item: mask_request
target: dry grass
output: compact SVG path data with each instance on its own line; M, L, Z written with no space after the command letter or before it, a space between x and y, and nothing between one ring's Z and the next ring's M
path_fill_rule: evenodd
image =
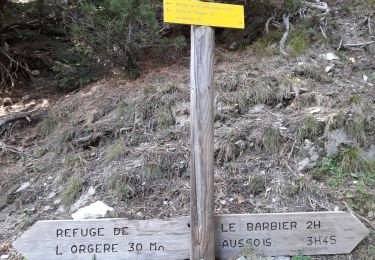
M366 128L365 124L365 120L362 116L354 114L346 121L345 127L349 135L353 137L359 144L362 147L366 146L367 142L366 131L365 133Z
M314 140L318 135L320 131L318 120L313 116L308 116L304 118L302 123L297 130L297 136L300 141L302 141L305 139L309 139Z
M122 156L126 156L129 152L124 142L124 140L120 139L121 140L117 140L107 151L104 157L105 161L109 162L120 159Z
M278 131L274 128L269 126L270 127L266 127L263 132L262 141L263 147L266 153L271 154L276 154L279 152L281 141L281 137Z

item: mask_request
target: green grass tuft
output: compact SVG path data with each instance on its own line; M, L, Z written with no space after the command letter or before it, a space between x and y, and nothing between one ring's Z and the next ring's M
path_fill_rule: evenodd
M52 133L54 130L57 124L57 121L54 115L50 114L42 121L40 128L42 135L46 136Z
M274 154L278 153L280 147L281 139L280 135L277 130L272 127L266 127L264 130L262 140L264 150L269 154Z
M287 41L288 45L292 47L292 49L289 54L294 57L302 55L310 45L310 41L308 36L306 32L301 29L297 29L299 30L292 30L289 37Z
M365 123L365 119L363 118L359 115L353 115L353 117L346 121L346 129L349 135L353 137L358 143L361 147L364 147L367 143L367 139L365 131L366 129Z
M308 116L304 118L304 119L301 126L297 129L297 136L299 141L303 141L305 139L314 139L319 135L320 129L318 120L313 116Z
M113 175L115 176L111 176L107 182L107 186L108 188L119 200L126 201L130 199L134 196L135 193L133 188L128 184L128 179L129 179L127 175Z
M127 155L129 152L122 139L117 141L109 148L104 157L104 159L108 162L120 159L123 156Z
M132 107L126 102L120 102L117 107L115 113L116 117L121 118L119 117L123 117L131 113L132 109Z
M83 186L84 182L82 178L77 176L74 176L70 178L68 182L65 186L61 196L62 202L65 207L72 205L79 196L83 188Z

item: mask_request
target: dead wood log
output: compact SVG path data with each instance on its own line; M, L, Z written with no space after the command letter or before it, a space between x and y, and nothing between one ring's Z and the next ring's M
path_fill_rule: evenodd
M30 111L20 112L5 116L1 117L0 118L0 128L1 128L9 123L19 120L25 119L30 122L32 121L35 122L39 121L46 113L46 111L44 110L34 110Z

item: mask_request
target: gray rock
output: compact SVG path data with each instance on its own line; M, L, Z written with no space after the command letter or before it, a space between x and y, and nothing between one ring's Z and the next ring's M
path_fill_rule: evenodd
M84 205L88 203L92 198L95 194L96 193L95 188L91 186L87 192L83 194L82 195L74 204L71 208L72 211L75 211L82 207Z
M298 169L301 171L305 169L309 166L310 162L310 159L308 158L304 158L304 159L298 162Z
M346 133L346 131L342 128L341 128L329 132L327 135L327 140L325 143L325 150L328 156L329 154L329 156L333 155L338 152L338 148L343 144L347 144L350 142L349 138Z

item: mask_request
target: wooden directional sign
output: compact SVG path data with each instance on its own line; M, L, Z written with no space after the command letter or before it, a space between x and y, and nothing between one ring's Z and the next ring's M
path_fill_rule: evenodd
M203 2L192 0L164 0L164 22L171 23L194 25L201 25L217 27L237 28L244 29L244 7L241 5L224 4L218 3Z
M30 260L75 259L117 259L188 259L190 252L190 230L189 217L183 217L168 221L158 220L135 220L113 219L84 220L80 221L70 220L46 221L39 221L13 243L16 249ZM222 215L216 216L215 223L216 258L224 258L244 254L250 250L255 251L264 256L295 255L301 253L306 255L350 253L359 242L367 235L368 231L362 223L351 214L344 212L314 212L312 213L293 213Z

